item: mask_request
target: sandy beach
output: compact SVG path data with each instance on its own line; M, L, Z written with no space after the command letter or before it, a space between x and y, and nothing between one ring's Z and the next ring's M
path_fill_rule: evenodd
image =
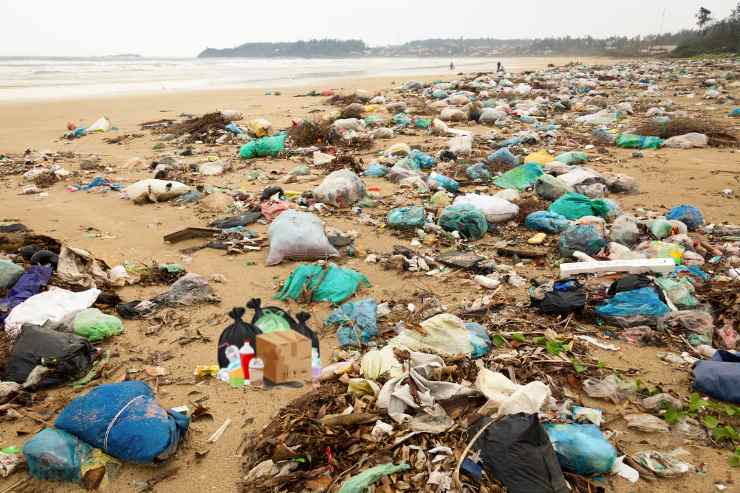
M126 321L124 334L103 345L116 351L115 367L106 380L114 382L147 366L165 366L170 384L159 386L158 397L165 407L191 403L195 392L204 397L213 419L198 420L191 427L191 440L170 463L156 468L127 464L105 492L137 492L136 485L177 467L177 472L154 487L153 492L234 492L242 476L241 459L237 454L245 432L259 430L287 402L311 389L283 387L266 391L236 390L214 381L192 384L194 367L214 363L218 335L229 322L226 312L258 296L270 305L276 288L296 265L292 262L266 268L267 249L234 256L208 249L185 255L181 250L199 243L196 239L174 245L163 243L162 236L188 226L199 226L224 215L221 211L166 203L137 206L114 193L69 192L67 185L101 175L125 184L152 176L147 166L156 156L157 136L140 128L142 122L227 109L242 111L246 119L266 117L277 130L291 126L290 121L337 109L327 105L324 97L294 97L327 86L342 94L362 88L372 93L394 91L409 77L329 80L309 87L298 87L169 92L20 103L0 102L0 154L19 154L28 149L74 155L60 160L75 177L44 190L46 195L22 195L23 179L19 176L2 176L0 222L21 222L34 231L87 250L113 267L125 261L179 263L201 275L222 274L227 281L213 286L223 302L183 312L189 324L188 331L200 331L210 342L177 343L184 330L170 330L166 325L152 335L144 335L147 321ZM740 223L740 157L736 149L724 148L644 150L642 159L632 158L633 150L612 148L591 164L596 170L630 174L640 185L640 194L617 197L624 210L645 209L663 211L676 204L691 203L700 208L708 222ZM359 232L357 257L342 259L342 266L362 271L373 285L363 294L386 300L407 300L423 290L438 293L449 306L459 306L481 292L469 278L452 277L443 283L432 277L406 275L363 262L368 253L388 252L394 244L408 245L408 239L360 223L349 209L324 218L331 227ZM619 479L609 479L610 492L715 492L713 483L720 480L737 489L738 473L727 466L728 450L689 444L673 433L650 434L649 447L664 450L684 446L690 451L691 463L703 463L706 473L633 485ZM618 369L641 368L641 382L683 395L689 386L690 371L676 371L656 358L660 348L631 346L619 341L624 350L615 353L593 347L592 356ZM247 181L246 172L259 168L276 181L302 161L298 158L237 161L231 173L206 179L207 186L258 194L268 183ZM645 437L627 431L618 406L584 397L584 403L608 409L621 446L630 453L643 449ZM101 116L107 116L118 130L70 141L61 139L68 121L89 124ZM23 444L41 425L26 418L0 425L0 444ZM434 140L426 135L398 135L358 154L366 164L381 150L396 142L434 148ZM367 178L368 186L378 187L387 206L403 205L410 200L394 184L379 178ZM69 389L44 392L45 419L52 421L54 414L76 393ZM680 96L672 98L677 105L725 119L726 109L698 98L690 100ZM210 155L233 159L239 147L201 145L189 162L197 162ZM568 58L527 60L509 70L534 70L570 62ZM123 299L141 299L162 291L162 286L144 288L136 285L118 290ZM330 308L324 304L310 306L312 327L319 329ZM80 172L78 158L88 155L101 156L101 169ZM535 266L530 263L522 268L523 274L555 276L556 268L550 265ZM228 418L233 422L217 444L205 447L205 440ZM321 337L323 363L328 364L337 340L328 334ZM317 186L324 176L317 175L313 181L283 185L288 190L301 192ZM525 307L528 299L525 288L512 291L507 302ZM127 134L144 135L121 145L106 143L104 139ZM80 490L70 484L43 485L43 491L68 492ZM450 73L413 77L421 82L456 78ZM460 125L479 135L490 130L479 125ZM0 492L19 479L17 475L0 482ZM737 197L727 200L720 191L734 188ZM254 224L254 231L266 237L267 225ZM586 63L616 63L607 59L578 59ZM380 221L387 208L371 212ZM209 449L205 457L196 457L194 450ZM265 95L265 89L280 91L280 95ZM295 311L296 305L282 304Z

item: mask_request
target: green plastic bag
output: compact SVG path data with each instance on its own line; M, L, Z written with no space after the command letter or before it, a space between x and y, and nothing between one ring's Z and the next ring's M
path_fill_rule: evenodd
M462 237L473 240L477 240L483 237L488 229L488 224L485 215L479 208L469 204L457 204L445 208L442 212L439 219L439 224L445 231L458 231Z
M390 463L376 466L352 477L343 483L339 493L365 493L369 486L386 476L400 472L408 471L411 467L405 463L397 465Z
M661 138L653 136L644 136L633 134L620 134L616 140L616 145L622 148L649 149L647 148L658 149L662 146L663 142Z
M558 155L555 160L568 165L582 164L588 161L588 156L585 152L575 151L570 151Z
M390 211L387 216L387 223L390 228L399 229L414 229L423 227L425 220L425 212L423 208L418 206L412 206L408 207L404 207L396 208Z
M370 283L366 276L354 270L340 267L332 263L325 266L314 264L302 264L293 271L285 282L281 290L274 298L283 301L290 299L296 301L303 299L317 302L328 301L334 304L340 303L353 296L361 286L369 287Z
M539 176L543 175L542 169L538 164L532 163L528 163L512 169L496 179L494 182L498 187L505 189L512 189L523 190L533 185L537 180Z
M432 124L432 120L427 118L416 117L415 122L415 127L421 129L426 129L430 128Z
M240 150L240 157L244 159L251 159L257 157L276 157L285 147L285 141L287 137L287 133L281 133L270 137L265 137L253 140L242 146Z
M112 336L121 334L123 330L123 326L121 320L114 316L106 314L95 308L91 308L80 311L75 317L73 322L74 334L85 338L92 342L101 341Z
M577 193L570 192L562 196L550 205L549 212L559 214L570 220L576 220L586 216L597 216L606 218L609 212L609 206L603 199L596 199L592 200L585 196Z

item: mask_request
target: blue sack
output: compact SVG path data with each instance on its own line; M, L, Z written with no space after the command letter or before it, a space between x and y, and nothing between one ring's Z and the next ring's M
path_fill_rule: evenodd
M598 316L607 319L618 317L630 317L639 316L655 318L661 317L665 315L670 311L668 307L660 298L655 290L651 286L632 290L619 292L604 303L596 307L595 311Z
M551 234L556 234L565 231L571 224L570 220L559 214L546 211L535 211L537 212L530 213L525 220L525 225L526 227L535 231L540 231Z
M558 460L562 468L582 475L603 474L611 471L617 458L617 452L613 445L605 439L599 428L592 424L548 424L544 425L546 431L557 455Z
M346 303L337 309L333 311L325 321L325 326L339 325L337 332L337 338L340 346L358 346L362 343L367 343L374 337L378 335L377 320L377 303L375 299L365 299Z
M3 322L13 308L40 292L43 287L46 286L53 273L52 266L33 265L18 279L13 287L8 293L6 297L0 300L0 322Z
M666 219L671 220L677 220L683 222L689 230L695 230L704 224L704 218L700 210L694 206L686 204L680 205L673 208L666 215Z
M740 353L718 350L710 361L698 361L693 368L693 374L694 380L693 389L715 399L722 401L740 404Z
M484 356L490 352L492 346L492 342L486 328L480 324L475 322L468 322L464 324L467 331L468 329L469 339L473 348L471 355L472 359L476 359Z
M409 159L415 169L428 169L433 167L437 160L432 156L417 149L413 149L409 155Z
M62 410L55 423L56 428L66 431L112 456L122 460L138 463L149 464L163 460L174 454L189 425L189 419L186 415L161 408L151 388L145 383L137 380L118 383L100 385L81 397L74 399Z
M384 177L388 172L388 168L382 164L376 163L371 163L368 167L363 173L364 176L375 177Z

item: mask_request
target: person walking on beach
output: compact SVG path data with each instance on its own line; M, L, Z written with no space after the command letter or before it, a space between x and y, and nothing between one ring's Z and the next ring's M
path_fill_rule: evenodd
M455 70L455 66L453 61L451 61L450 64L450 69L451 71Z

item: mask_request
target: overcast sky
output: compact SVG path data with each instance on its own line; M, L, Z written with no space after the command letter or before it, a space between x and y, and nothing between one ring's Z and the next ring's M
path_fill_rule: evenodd
M596 37L646 34L673 31L693 26L695 13L701 5L709 8L716 17L725 17L738 0L483 0L421 1L399 0L321 0L312 2L304 0L265 1L253 0L129 0L109 2L104 0L0 0L0 56L88 56L135 53L147 56L194 56L206 47L225 48L253 41L286 41L330 37L344 39L359 38L374 46L434 37L464 37L527 38L570 35L577 36L590 34Z

